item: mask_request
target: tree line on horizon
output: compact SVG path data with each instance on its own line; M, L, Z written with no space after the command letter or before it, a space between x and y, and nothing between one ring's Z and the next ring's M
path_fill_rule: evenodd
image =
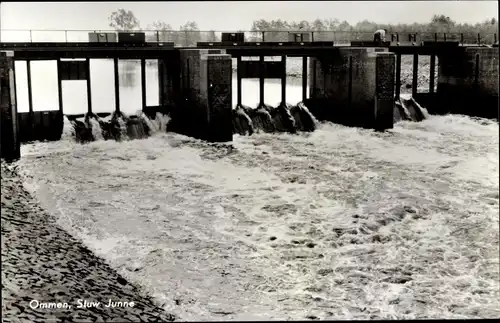
M255 20L249 30L251 34L246 34L247 41L262 41L262 35L265 31L265 41L287 41L287 31L313 31L320 35L324 33L326 38L331 37L332 32L348 35L357 34L370 34L379 29L386 29L389 33L419 33L432 34L436 33L445 34L463 34L473 38L478 34L491 36L498 33L498 19L492 18L476 24L458 23L449 17L442 14L435 14L429 23L395 24L382 24L364 20L353 25L337 19L317 19L313 21L288 21L280 19L272 20ZM147 41L172 41L183 46L193 46L200 41L221 41L215 30L205 31L200 31L197 22L189 21L175 30L168 23L161 21L155 21L145 29L158 31L158 33L146 34ZM109 16L109 26L118 31L142 31L139 20L131 10L119 9ZM243 32L242 29L236 32Z

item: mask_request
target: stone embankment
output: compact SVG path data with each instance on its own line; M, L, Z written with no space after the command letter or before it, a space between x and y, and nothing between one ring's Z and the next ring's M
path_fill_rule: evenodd
M156 306L149 298L142 296L139 290L128 282L83 245L55 223L55 219L41 209L30 194L24 189L22 181L13 165L7 165L2 159L1 168L1 217L2 263L1 267L2 277L2 322L127 322L161 322L174 321L175 317ZM100 302L99 306L85 307L78 307L85 302ZM116 307L107 307L109 300L122 303L115 303Z

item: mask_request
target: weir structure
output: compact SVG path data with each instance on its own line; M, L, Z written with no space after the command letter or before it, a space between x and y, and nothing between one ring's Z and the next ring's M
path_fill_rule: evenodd
M264 105L264 79L269 78L281 79L282 105L286 105L286 57L301 57L303 62L302 85L302 98L305 105L318 120L326 120L346 125L382 130L393 128L393 106L400 95L402 55L413 55L413 96L431 113L459 113L482 117L498 118L498 44L489 47L463 45L463 41L444 41L425 38L417 39L416 34L409 34L407 42L401 34L392 34L389 41L381 43L355 40L348 44L331 41L315 40L312 32L287 32L288 41L245 41L243 33L222 33L222 42L197 42L196 47L176 47L174 42L146 42L143 33L133 32L114 35L89 35L90 42L58 42L0 43L0 57L2 136L2 158L18 158L20 142L39 140L57 140L61 137L63 121L62 81L85 80L87 85L88 115L92 114L90 59L114 59L115 113L120 111L118 61L123 60L140 59L141 65L142 111L152 119L159 113L170 115L169 130L213 142L227 142L232 140L232 58L236 58L237 106L241 106L241 81L245 78L258 78L260 86L260 105ZM55 111L33 111L30 62L40 60L57 60L59 109ZM14 61L27 61L27 73L29 112L17 112L16 105ZM158 60L159 106L146 106L146 60ZM418 93L418 56L430 55L430 81L428 93ZM280 56L282 61L265 61L267 56ZM439 61L437 80L434 79L437 57ZM246 57L259 57L258 61L245 60ZM70 119L84 115L65 115ZM309 81L309 98L306 90ZM96 113L102 117L110 114ZM433 90L437 81L437 92Z

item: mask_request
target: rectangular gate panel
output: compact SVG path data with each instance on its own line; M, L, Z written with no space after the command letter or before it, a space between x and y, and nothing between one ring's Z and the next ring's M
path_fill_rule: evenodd
M88 78L86 67L86 61L59 61L58 67L60 75L61 81L70 80L87 80Z
M50 141L59 140L62 133L62 124L61 113L58 111L41 111L42 117L42 126L44 134L42 139Z
M241 74L240 74L242 78L261 78L259 77L268 78L278 78L280 79L286 75L286 70L284 62L272 62L248 61L241 61L241 65L237 68L241 68ZM260 74L262 70L262 75Z
M37 111L32 113L26 112L22 113L18 113L20 136L20 141L24 143L29 141L58 140L61 138L62 131L64 122L62 113L59 111Z
M33 140L36 141L41 141L45 140L45 136L46 130L43 124L43 112L37 111L38 112L33 112L33 131L34 135Z
M30 112L20 112L19 114L18 112L19 130L20 136L19 138L22 143L30 141L32 141L33 135L33 126L32 117Z

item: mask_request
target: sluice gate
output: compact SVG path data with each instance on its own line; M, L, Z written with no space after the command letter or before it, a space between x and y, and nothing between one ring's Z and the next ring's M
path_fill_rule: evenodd
M175 47L173 42L146 42L142 39L124 42L117 41L73 43L0 43L1 104L2 158L19 158L19 146L21 142L40 140L57 140L61 138L65 114L62 99L62 83L80 79L86 82L88 108L85 116L65 115L70 121L83 117L88 125L95 119L104 127L109 129L109 138L115 138L123 115L120 110L118 64L119 60L136 59L141 61L141 85L142 93L140 110L152 120L159 114L171 116L168 130L213 142L230 142L235 129L235 119L244 114L250 115L248 123L263 123L258 113L271 115L280 125L279 131L294 132L285 120L308 109L315 118L347 125L383 130L393 128L396 104L400 100L401 72L401 55L413 55L412 96L431 113L459 113L482 117L498 118L498 47L465 46L459 42L425 40L418 44L410 36L408 45L393 36L390 42L351 41L349 45L339 45L332 41L314 41L305 33L289 33L289 41L246 42L241 34L224 34L222 42L198 42L197 47L185 48ZM114 59L115 111L106 115L112 119L103 125L100 114L93 114L90 69L90 59ZM59 110L54 111L33 111L30 62L40 60L56 60L57 66ZM302 103L292 108L286 103L286 57L302 57ZM27 61L27 71L29 112L17 112L15 86L15 61ZM145 59L158 59L159 106L146 106ZM248 108L242 105L242 81L246 78L259 78L259 107ZM270 78L281 79L281 104L273 109L264 103L264 80ZM430 56L430 80L428 93L419 93L417 84L418 74L418 57L424 55ZM125 122L139 138L148 134L137 126L142 122L139 117L126 118ZM232 107L232 58L236 58L237 107ZM265 61L267 56L279 56L281 61ZM259 57L256 62L245 57ZM437 67L439 77L433 78ZM311 129L303 125L299 130Z

